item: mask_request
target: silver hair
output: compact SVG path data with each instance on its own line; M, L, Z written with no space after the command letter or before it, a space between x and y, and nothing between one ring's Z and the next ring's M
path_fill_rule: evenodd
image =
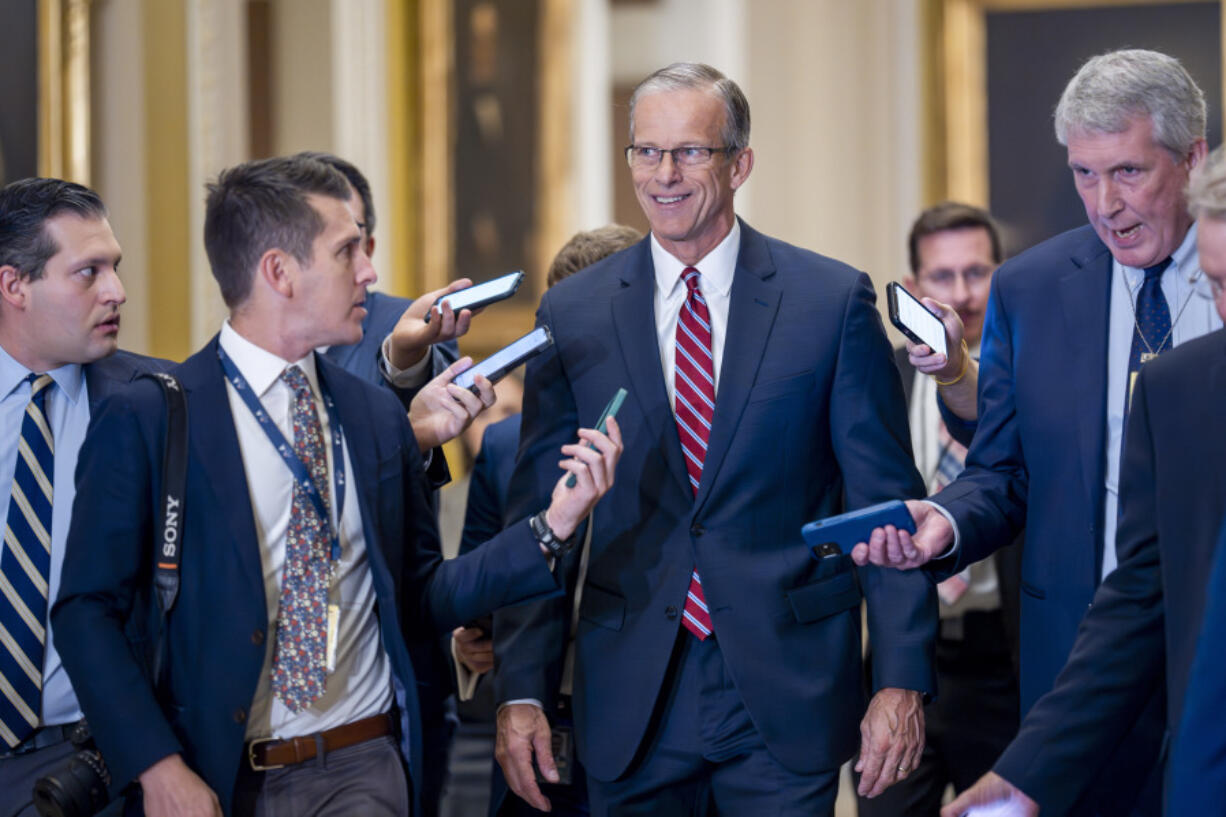
M1136 116L1148 116L1152 123L1154 140L1179 160L1185 158L1195 142L1205 137L1206 109L1203 93L1177 59L1155 51L1134 49L1111 52L1094 57L1087 61L1067 85L1055 110L1055 130L1059 144L1067 146L1069 135L1073 130L1115 134L1124 132Z
M641 97L652 93L688 89L713 90L724 104L725 118L721 133L722 145L738 151L748 146L750 133L750 109L747 99L738 85L715 68L701 63L683 63L679 62L658 70L647 77L635 89L629 102L629 131L630 143L634 142L636 104Z
M1226 219L1226 148L1219 146L1197 170L1193 172L1187 191L1188 205L1189 210L1194 219L1208 218L1217 219Z

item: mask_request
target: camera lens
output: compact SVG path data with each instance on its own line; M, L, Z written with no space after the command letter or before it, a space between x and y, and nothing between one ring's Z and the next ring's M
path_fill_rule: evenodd
M94 750L85 750L75 753L57 772L37 780L34 789L34 805L41 817L89 817L103 808L109 800L108 795L109 774L100 754Z

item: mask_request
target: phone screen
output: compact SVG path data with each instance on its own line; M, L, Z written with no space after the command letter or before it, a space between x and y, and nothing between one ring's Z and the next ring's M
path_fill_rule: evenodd
M475 304L483 304L498 300L509 296L515 292L523 272L513 272L490 281L480 284L446 295L439 299L439 306L443 303L449 303L455 312L471 307Z
M518 339L472 367L456 376L453 382L463 388L472 388L475 374L481 374L494 382L525 360L547 347L552 341L546 328L538 327L528 334Z
M922 342L927 345L936 353L947 354L945 330L944 324L918 300L902 287L895 285L891 288L895 295L895 302L897 314L896 321L900 323Z

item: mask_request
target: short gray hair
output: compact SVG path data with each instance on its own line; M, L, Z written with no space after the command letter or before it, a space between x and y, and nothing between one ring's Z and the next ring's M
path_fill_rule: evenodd
M1204 217L1216 219L1226 219L1226 148L1219 146L1200 167L1193 172L1187 191L1188 209L1195 220Z
M1055 112L1055 130L1059 144L1067 146L1070 131L1085 131L1114 134L1126 131L1133 117L1148 116L1152 122L1154 139L1178 160L1186 157L1195 142L1205 137L1206 109L1203 93L1177 59L1155 51L1135 49L1111 52L1093 57L1083 65L1065 88Z
M724 146L739 152L748 146L750 133L750 111L748 101L738 85L715 68L701 63L684 63L678 62L656 71L643 80L633 91L629 104L629 131L630 143L634 142L636 104L641 97L652 93L688 89L713 90L724 104L725 118L721 134Z

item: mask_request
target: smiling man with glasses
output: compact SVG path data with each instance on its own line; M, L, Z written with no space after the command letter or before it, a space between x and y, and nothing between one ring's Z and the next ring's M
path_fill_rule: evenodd
M839 766L860 748L863 792L876 795L914 768L923 746L922 695L933 691L932 648L937 614L931 584L894 570L854 569L846 554L815 560L799 534L806 521L879 502L895 488L913 496L923 489L911 459L905 404L868 277L846 265L760 234L735 216L734 196L753 170L748 101L734 82L707 65L676 63L646 78L632 96L630 144L625 151L638 201L651 225L650 237L552 287L542 300L537 321L551 330L556 345L528 366L521 443L505 518L519 519L550 490L543 481L554 439L595 418L620 386L630 392L617 417L627 429L624 479L613 487L591 525L582 598L579 603L572 706L578 755L586 769L593 814L693 815L712 805L722 814L825 815L833 812ZM509 609L495 619L499 759L514 791L538 808L548 807L532 774L533 757L546 780L557 781L546 713L556 710L549 668L560 666L574 600ZM860 668L860 599L868 598L871 638L881 646L867 715Z

